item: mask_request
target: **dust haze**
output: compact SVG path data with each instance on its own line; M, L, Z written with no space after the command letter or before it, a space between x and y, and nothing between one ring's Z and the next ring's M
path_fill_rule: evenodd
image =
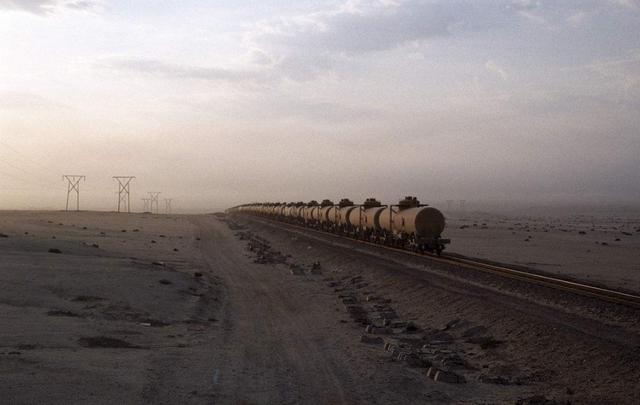
M177 212L212 211L251 201L286 201L349 197L358 202L371 195L389 202L409 193L428 203L465 199L471 204L636 204L639 198L640 142L638 137L640 97L640 10L636 1L570 1L566 2L506 1L483 3L460 1L302 1L290 6L277 1L167 2L0 0L0 194L0 209L63 209L67 192L62 174L82 174L81 209L114 210L118 187L112 176L137 176L131 185L133 210L141 210L148 191L162 191L160 198L172 198Z

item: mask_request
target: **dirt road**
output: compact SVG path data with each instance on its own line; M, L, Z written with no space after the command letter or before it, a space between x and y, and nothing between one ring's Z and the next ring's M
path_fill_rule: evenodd
M409 372L400 367L387 366L380 354L357 345L358 331L345 326L345 314L341 313L334 296L318 288L317 280L303 279L310 276L294 276L285 268L254 264L248 256L244 245L238 242L226 225L208 216L197 221L201 234L201 246L205 261L210 270L225 281L227 294L221 310L222 330L211 356L211 379L214 396L220 403L324 403L328 404L351 403L409 403L423 401L433 395L424 384L424 378L415 372Z

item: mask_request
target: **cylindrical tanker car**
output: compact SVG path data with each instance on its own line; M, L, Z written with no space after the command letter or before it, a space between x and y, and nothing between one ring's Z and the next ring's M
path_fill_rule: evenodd
M315 199L306 204L302 202L292 203L257 203L238 206L228 210L228 212L262 217L292 223L368 241L423 252L435 252L439 255L450 241L441 237L445 227L445 216L437 209L420 203L416 197L407 196L395 205L383 205L374 198L368 198L362 205L357 205L348 199L343 199L336 205L330 200L324 200L319 204Z

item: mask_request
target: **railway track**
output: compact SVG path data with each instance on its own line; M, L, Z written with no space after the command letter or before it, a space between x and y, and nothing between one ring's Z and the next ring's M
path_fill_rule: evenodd
M599 300L633 307L640 308L640 296L619 291L577 282L515 269L499 265L491 264L471 259L447 255L439 256L428 253L419 253L399 248L356 239L346 236L318 230L294 224L281 222L262 218L251 217L252 220L280 227L291 227L310 232L372 246L379 248L404 254L424 258L436 262L463 267L473 270L480 271L547 287L594 298Z

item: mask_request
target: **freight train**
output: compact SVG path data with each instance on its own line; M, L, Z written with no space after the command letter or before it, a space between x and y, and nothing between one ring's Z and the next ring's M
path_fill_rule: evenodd
M395 205L384 205L374 198L369 198L362 204L354 204L350 199L343 199L336 205L330 200L324 200L319 203L314 200L307 203L300 202L280 203L256 203L237 206L226 211L230 213L257 216L347 236L360 240L401 248L418 252L441 253L450 240L441 238L445 225L445 217L438 209L420 203L416 197L408 196Z

